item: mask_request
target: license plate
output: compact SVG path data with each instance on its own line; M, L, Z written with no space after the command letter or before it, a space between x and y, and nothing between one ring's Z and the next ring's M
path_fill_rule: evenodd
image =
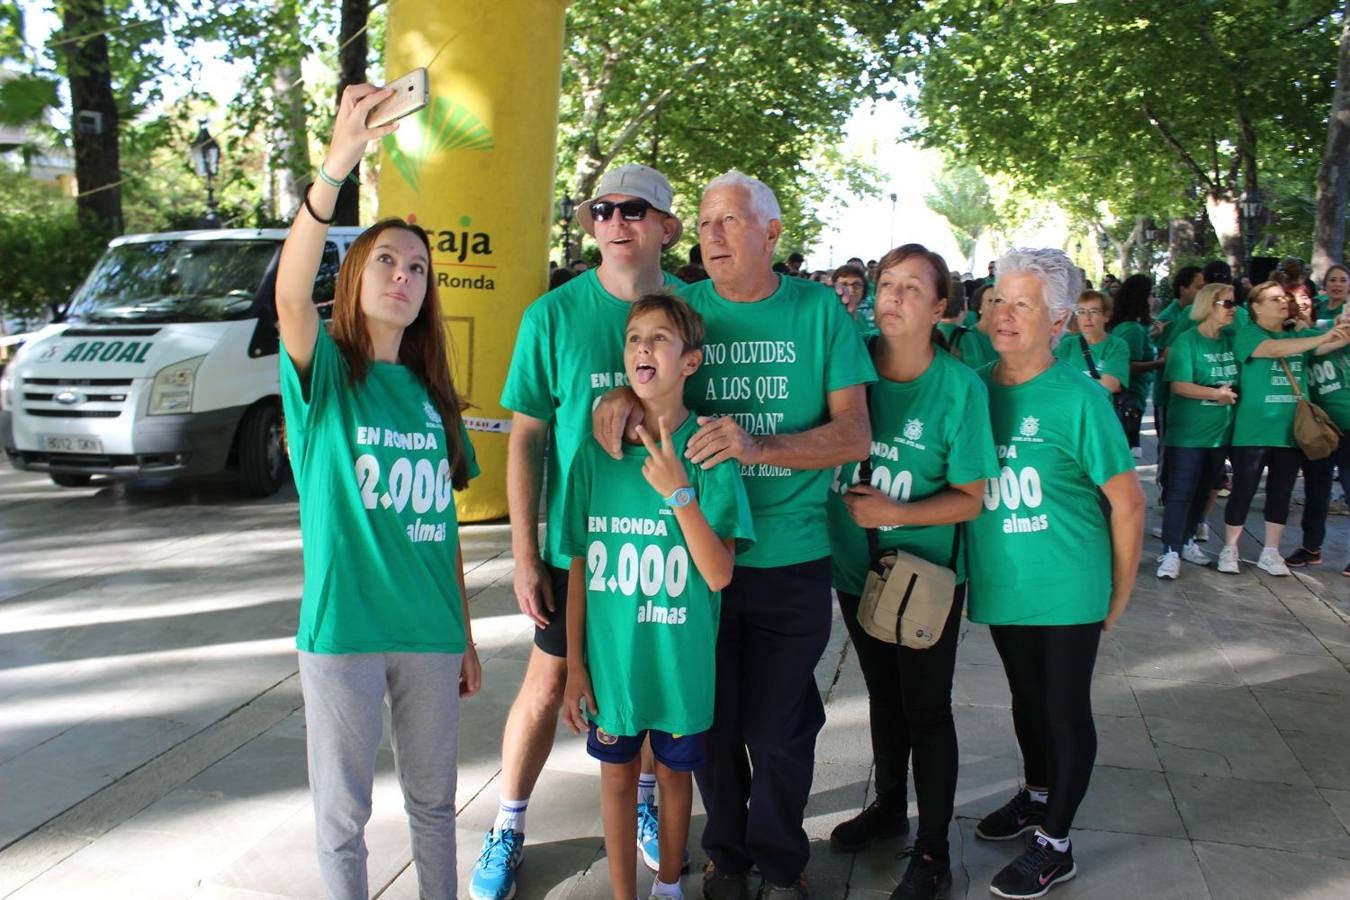
M101 439L93 437L81 436L67 436L49 435L44 437L44 449L50 452L81 453L86 454L102 454L103 450Z

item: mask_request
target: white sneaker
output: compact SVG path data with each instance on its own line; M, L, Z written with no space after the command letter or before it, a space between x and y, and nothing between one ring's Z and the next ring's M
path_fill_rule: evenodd
M1218 558L1217 569L1219 572L1229 574L1240 574L1238 551L1236 547L1225 545L1221 550Z
M1207 522L1202 522L1197 525L1194 540L1202 543L1209 541L1211 535L1209 526Z
M1277 547L1264 547L1258 559L1257 566L1271 575L1280 576L1288 576L1290 572Z
M1177 551L1169 551L1157 558L1159 565L1156 572L1156 576L1161 579L1165 578L1174 580L1178 577L1180 569L1180 559Z
M1211 560L1205 552L1199 548L1194 539L1186 542L1181 552L1181 558L1190 563L1202 566L1208 566Z

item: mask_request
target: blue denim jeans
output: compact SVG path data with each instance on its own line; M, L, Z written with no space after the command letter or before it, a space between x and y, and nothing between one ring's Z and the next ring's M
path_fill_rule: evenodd
M1350 498L1350 438L1343 436L1336 450L1327 458L1320 460L1305 460L1303 467L1305 483L1305 504L1302 519L1302 547L1311 550L1319 550L1325 538L1327 517L1333 479L1333 468L1338 469L1341 488Z
M1164 464L1167 474L1167 487L1164 505L1163 536L1164 551L1180 551L1183 544L1192 537L1202 517L1210 492L1223 473L1227 448L1195 448L1166 446L1164 450Z

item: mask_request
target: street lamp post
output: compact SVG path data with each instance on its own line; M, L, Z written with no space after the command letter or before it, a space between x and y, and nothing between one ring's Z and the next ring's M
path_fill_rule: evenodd
M564 238L562 267L570 267L572 257L571 250L570 227L575 211L575 202L569 195L565 193L558 206L560 217L564 225Z
M1256 242L1255 232L1264 211L1262 194L1255 185L1243 192L1239 200L1240 211L1242 216L1243 258L1243 271L1250 276L1251 264L1251 259Z
M219 171L221 150L218 144L208 131L206 118L200 118L199 123L199 132L192 144L190 154L194 170L206 180L208 210L207 223L217 227L220 223L213 188L213 181Z

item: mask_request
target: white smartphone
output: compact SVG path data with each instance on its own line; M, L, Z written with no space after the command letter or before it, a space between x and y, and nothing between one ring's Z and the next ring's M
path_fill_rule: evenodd
M428 74L426 68L419 68L385 85L384 89L392 90L393 94L372 108L367 118L366 124L368 128L376 128L391 123L420 110L426 106L429 94Z

